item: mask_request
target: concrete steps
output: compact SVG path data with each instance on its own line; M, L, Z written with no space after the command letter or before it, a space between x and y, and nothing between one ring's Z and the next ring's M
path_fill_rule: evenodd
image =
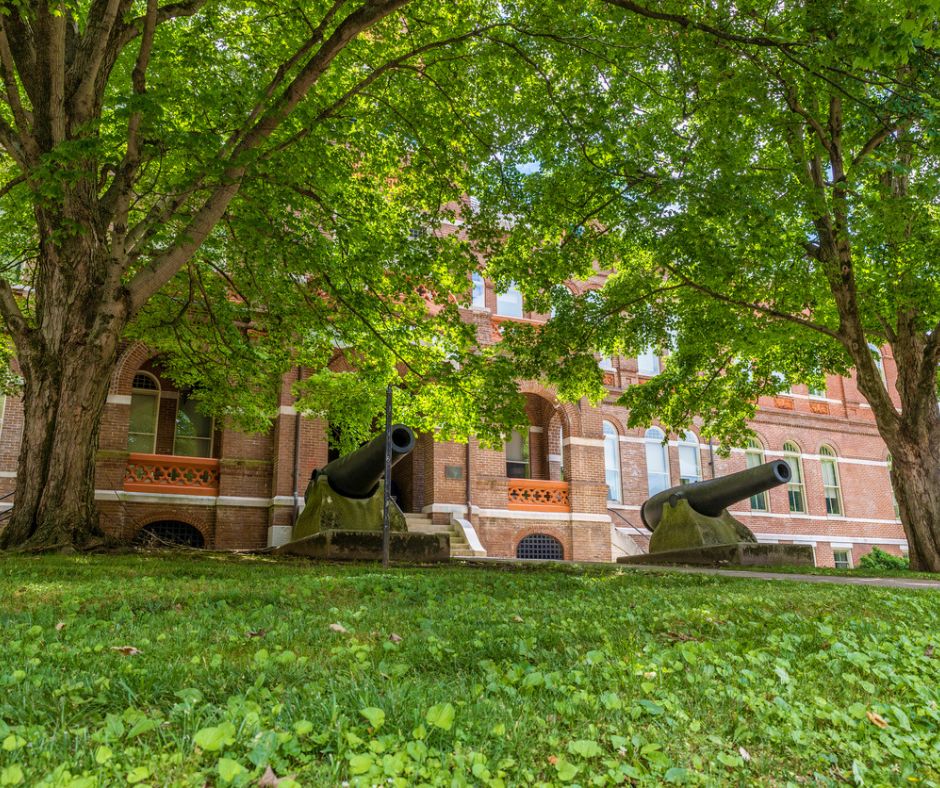
M415 513L405 513L406 524L409 532L449 534L450 538L450 551L452 557L463 556L461 557L472 556L473 552L460 530L451 524L435 524L429 515Z

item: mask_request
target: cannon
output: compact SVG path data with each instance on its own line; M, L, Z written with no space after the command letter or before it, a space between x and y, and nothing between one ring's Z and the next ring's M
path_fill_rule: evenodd
M305 506L294 526L293 536L295 540L323 531L381 531L383 526L384 492L385 448L385 436L381 435L349 454L339 458L314 471L304 495ZM392 466L414 450L415 438L413 431L403 424L395 424L391 430ZM393 501L389 511L391 530L401 532L407 531L404 515Z
M617 559L623 563L661 563L795 565L814 565L813 549L807 545L759 544L752 531L727 511L731 505L790 481L792 474L790 466L784 460L778 460L723 477L670 488L652 496L641 506L641 520L652 533L647 556L630 556Z

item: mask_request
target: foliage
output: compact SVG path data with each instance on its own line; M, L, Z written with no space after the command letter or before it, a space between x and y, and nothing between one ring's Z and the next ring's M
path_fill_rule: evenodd
M899 570L906 570L909 566L909 562L907 558L890 554L874 546L871 551L862 556L859 563L860 567L867 570L882 570L886 571Z
M0 657L0 773L5 784L93 786L122 782L182 785L298 785L447 784L757 784L939 784L940 719L934 634L940 630L940 606L934 593L604 570L443 568L428 570L327 566L250 557L185 554L171 557L3 558L0 591L7 602L0 615L6 643Z

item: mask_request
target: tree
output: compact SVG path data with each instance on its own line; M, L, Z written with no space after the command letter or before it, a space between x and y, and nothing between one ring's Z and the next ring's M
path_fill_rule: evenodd
M418 426L431 420L446 431L495 431L519 405L479 402L478 378L485 372L508 392L513 375L507 363L470 357L473 333L460 325L450 293L464 291L476 259L465 239L421 231L456 215L473 160L488 155L487 130L453 110L466 94L492 84L494 65L468 69L487 32L508 24L496 2L443 3L390 0L315 2L92 0L85 2L4 2L0 14L0 200L4 268L0 283L0 309L23 381L25 420L12 519L0 535L0 547L88 546L99 540L93 478L99 425L119 347L127 337L140 337L169 354L165 364L179 383L197 388L203 406L258 427L272 414L277 376L295 364L326 365L342 346L363 371L351 420L361 432L373 416L361 399L394 377L414 393L408 402ZM333 379L307 393L310 406L328 411L324 390L353 396Z
M633 426L657 419L676 432L700 414L703 434L740 446L758 396L782 390L794 382L822 383L824 373L854 371L892 458L892 479L914 568L940 571L940 414L937 409L940 356L940 240L937 223L940 83L937 10L904 2L773 3L760 0L729 4L641 3L609 0L606 13L594 8L526 52L531 75L522 104L545 107L536 124L517 112L513 140L501 153L501 163L539 163L501 194L506 212L524 216L492 262L493 268L524 283L534 303L555 302L556 319L542 332L522 327L510 335L523 374L546 377L571 395L598 391L599 373L584 358L592 350L635 354L650 344L672 352L661 376L624 394ZM576 299L551 283L590 273L595 267L613 272L602 291ZM897 385L889 391L878 359L887 345L897 367Z

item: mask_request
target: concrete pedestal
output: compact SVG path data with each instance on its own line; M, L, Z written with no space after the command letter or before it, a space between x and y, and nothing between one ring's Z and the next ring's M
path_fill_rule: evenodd
M382 561L383 535L381 531L367 531L325 530L282 545L273 551L278 555L293 555L323 560L342 561ZM390 557L394 562L417 563L437 563L450 561L450 541L449 534L409 532L390 532Z
M647 565L700 565L761 566L807 566L811 567L815 565L812 547L808 545L765 544L749 542L740 542L735 544L716 545L670 550L635 556L624 556L617 559L618 564Z

